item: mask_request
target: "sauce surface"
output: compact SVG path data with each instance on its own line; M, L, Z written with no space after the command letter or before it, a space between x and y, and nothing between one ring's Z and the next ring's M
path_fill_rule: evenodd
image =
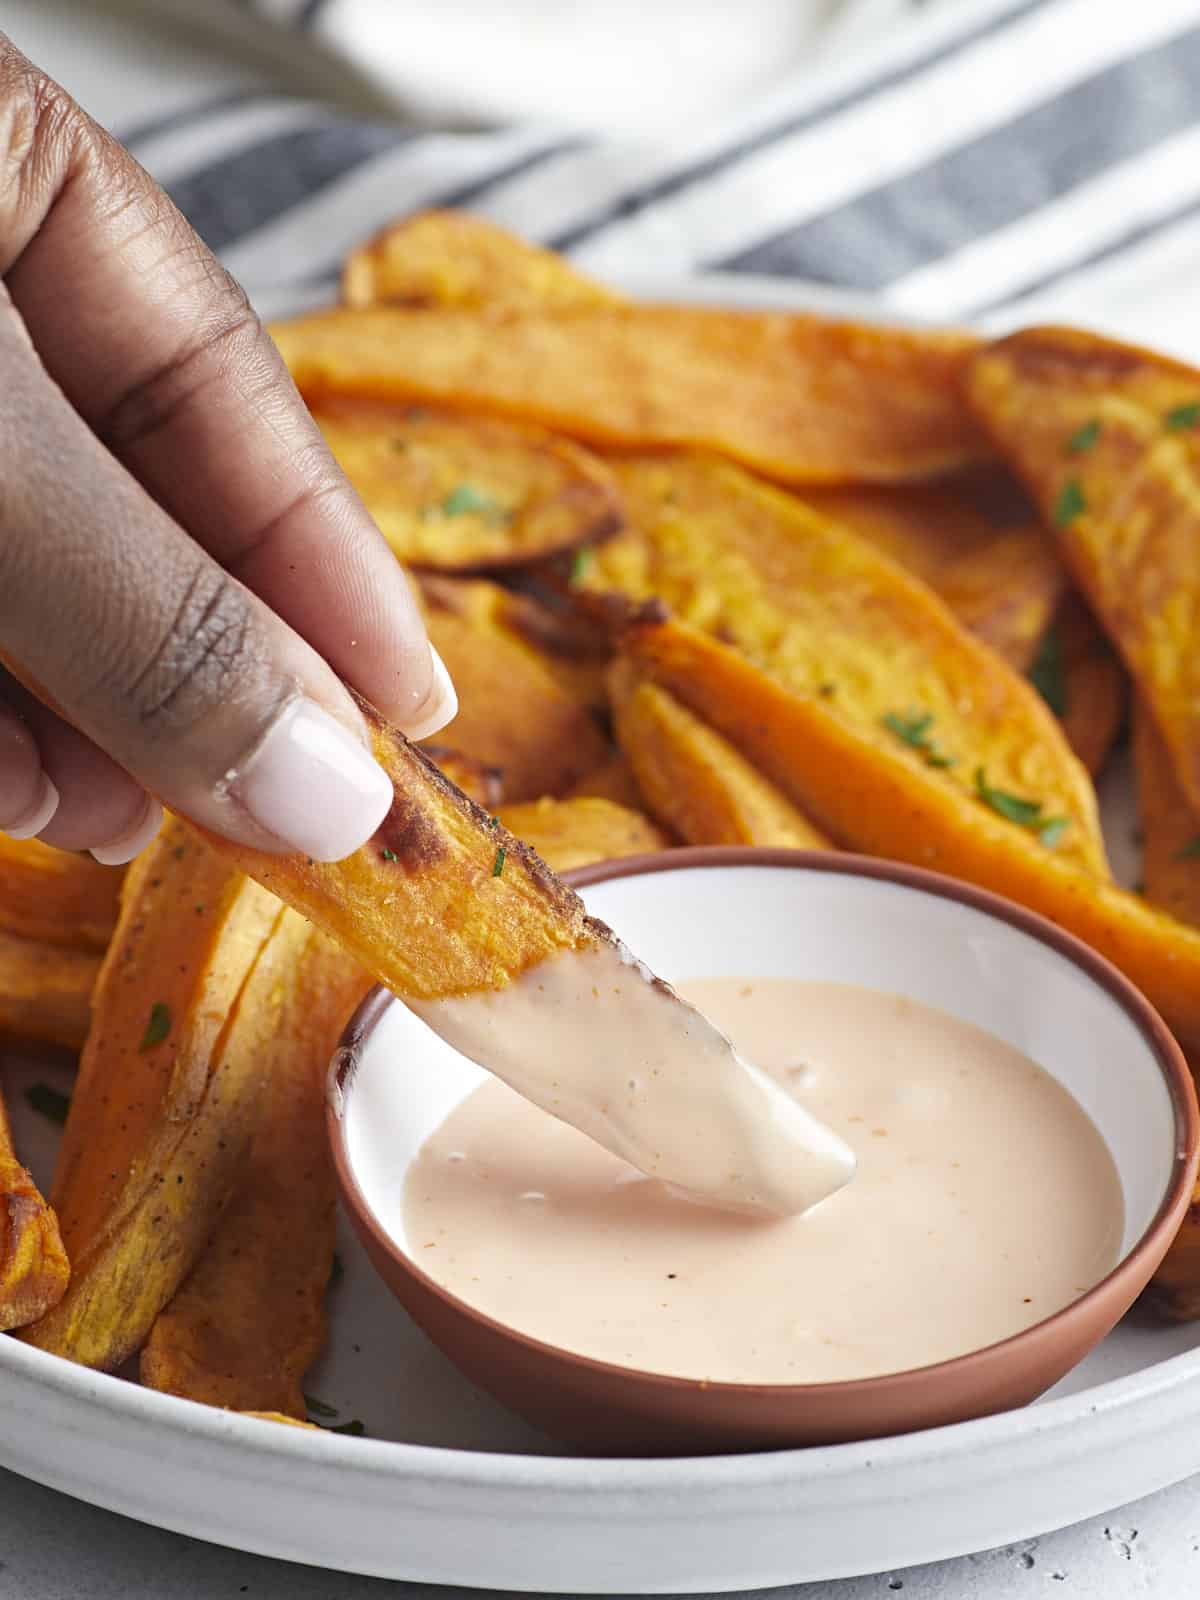
M776 1383L854 1379L926 1365L1002 1340L1060 1309L1109 1272L1119 1257L1124 1216L1120 1180L1102 1137L1074 1099L1027 1056L981 1030L914 1001L852 986L787 980L709 979L678 987L745 1052L857 1152L854 1181L802 1216L767 1219L708 1209L685 1200L491 1079L474 1091L426 1142L407 1177L405 1215L410 1254L430 1276L464 1301L522 1332L597 1359L694 1379Z

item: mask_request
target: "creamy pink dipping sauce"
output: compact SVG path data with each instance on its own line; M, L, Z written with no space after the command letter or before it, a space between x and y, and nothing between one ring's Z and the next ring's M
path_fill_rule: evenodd
M693 1379L774 1383L819 1382L861 1378L926 1365L998 1342L1060 1309L1100 1280L1118 1261L1125 1215L1119 1176L1101 1135L1075 1100L1032 1060L984 1031L908 999L847 985L722 978L681 983L678 990L856 1151L854 1180L802 1216L768 1220L712 1210L678 1197L490 1078L425 1143L406 1181L405 1214L410 1253L434 1280L477 1309L530 1336L600 1360Z

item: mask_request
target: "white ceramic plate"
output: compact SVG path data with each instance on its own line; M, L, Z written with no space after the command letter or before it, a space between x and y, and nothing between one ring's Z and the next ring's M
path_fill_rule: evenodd
M346 1276L334 1292L331 1347L309 1379L309 1392L337 1410L337 1422L361 1418L370 1438L319 1435L219 1412L78 1368L9 1339L0 1339L0 1465L96 1504L154 1524L250 1551L363 1574L500 1589L580 1592L715 1592L889 1570L1030 1538L1154 1491L1200 1469L1200 1325L1171 1329L1126 1322L1046 1398L1025 1410L945 1429L866 1444L738 1457L655 1461L598 1461L566 1457L471 1386L414 1329L344 1228L339 1248ZM648 282L631 286L656 296L801 307L870 316L861 302L728 278L713 282ZM48 1175L55 1131L23 1107L23 1088L38 1080L70 1085L61 1067L8 1061L4 1077L20 1140L41 1175ZM1114 863L1128 881L1134 874L1129 784L1119 770L1107 782L1103 810Z

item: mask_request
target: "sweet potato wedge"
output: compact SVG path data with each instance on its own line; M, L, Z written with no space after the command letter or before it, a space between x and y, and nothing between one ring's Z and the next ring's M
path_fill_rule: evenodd
M814 511L853 530L932 587L966 628L993 648L1019 672L1028 668L1067 585L1066 572L1035 511L1013 479L1001 471L993 468L956 475L936 483L895 487L858 486L811 490L803 498Z
M670 838L643 813L598 797L548 798L500 809L499 816L504 825L536 851L553 871L562 873L600 861L662 850L670 846Z
M504 315L469 310L345 309L313 314L273 326L273 336L307 400L319 408L332 393L428 403L532 421L589 442L642 449L689 446L714 450L788 483L920 480L988 457L992 452L959 396L960 373L977 342L967 335L877 328L801 315L631 304Z
M567 798L598 797L635 811L645 811L646 804L627 757L618 753L579 780L568 793Z
M1034 494L1096 616L1124 658L1140 694L1154 712L1184 790L1194 807L1200 808L1200 652L1196 648L1196 620L1200 613L1200 372L1150 353L1074 330L1043 328L1012 335L979 354L970 369L970 399L1010 462Z
M574 694L558 668L510 620L519 612L528 613L533 604L488 582L440 579L424 583L425 616L431 639L447 665L459 695L459 714L438 737L469 757L499 771L508 803L564 793L576 779L605 760L610 749L587 704Z
M614 302L615 298L559 255L525 241L478 216L463 211L435 210L414 215L388 226L350 254L342 270L341 297L345 305L357 308L388 304L469 308L566 310Z
M1180 1228L1142 1298L1142 1303L1164 1320L1175 1323L1189 1322L1200 1318L1200 1181L1198 1181L1187 1213Z
M644 622L631 628L625 645L639 670L669 690L731 741L837 842L866 853L933 869L982 886L1037 911L1097 949L1143 989L1188 1049L1200 1044L1200 932L1152 909L1138 896L1119 889L1039 843L1035 833L1004 818L931 772L917 752L839 714L827 700L793 694L737 653L696 630L677 624Z
M79 1050L87 1035L92 994L101 965L101 956L89 949L73 949L0 931L0 1038L35 1040Z
M88 1366L112 1369L136 1351L204 1246L245 1158L266 1048L272 1036L282 973L271 958L271 933L284 911L275 898L243 877L171 818L127 875L118 927L97 984L94 1013L62 1141L52 1194L73 1270L69 1291L51 1312L20 1334L26 1341Z
M830 841L726 739L716 733L667 691L621 670L627 663L620 663L612 678L615 731L652 813L690 844L825 848Z
M1128 682L1124 667L1076 593L1067 595L1055 621L1053 638L1061 663L1063 691L1059 717L1069 743L1090 773L1100 774L1124 726L1128 700Z
M316 407L314 415L330 447L399 560L411 566L451 572L487 571L534 561L607 536L621 525L622 514L613 478L605 464L578 445L528 424L368 401L331 399Z
M18 841L0 833L0 928L24 938L103 952L115 926L122 871L100 865L91 856L58 850L35 839Z
M796 499L712 458L638 458L623 461L617 470L631 518L629 530L597 549L575 584L573 592L619 612L605 597L616 594L633 607L658 598L678 617L734 645L791 690L824 699L841 719L862 723L873 736L919 752L937 781L975 795L978 771L1002 791L1042 802L1044 817L1069 819L1047 839L1057 850L1101 873L1106 866L1093 788L1054 718L1032 686L958 623L933 591L861 538Z
M1142 840L1142 875L1146 899L1184 922L1200 926L1200 815L1190 806L1178 782L1170 759L1151 713L1140 702L1135 704L1133 722L1135 767Z
M301 1381L324 1342L326 1323L323 1301L334 1253L336 1187L324 1124L325 1077L340 1034L372 981L335 945L289 909L271 937L283 991L260 1065L266 1080L254 1116L253 1140L231 1198L198 1262L155 1322L140 1358L140 1378L145 1385L213 1405L305 1418Z
M446 778L479 805L493 812L505 796L500 770L436 742L427 742L423 745L424 753L434 763Z
M518 975L561 951L591 949L605 932L588 918L581 901L500 823L451 786L419 749L385 724L364 704L374 755L392 779L396 801L376 836L349 858L330 865L299 856L274 856L212 837L213 847L335 939L372 976L402 997L433 999L504 987Z
M69 1266L54 1213L17 1157L13 1144L2 1091L0 1091L0 1331L9 1331L35 1321L60 1300L68 1283Z

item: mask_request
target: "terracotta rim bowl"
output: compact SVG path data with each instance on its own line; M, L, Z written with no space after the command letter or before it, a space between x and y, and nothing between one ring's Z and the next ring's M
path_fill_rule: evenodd
M452 1100L410 1115L425 1126L407 1132L408 1150L354 1167L355 1092L364 1093L360 1123L377 1133L390 1120L360 1084L403 1096L399 1118L422 1097L420 1040L410 1032L398 1061L388 1031L424 1027L384 991L373 991L350 1022L331 1070L328 1127L343 1201L374 1265L419 1326L470 1379L548 1434L584 1451L603 1454L692 1454L845 1442L948 1424L1024 1405L1056 1383L1118 1322L1146 1285L1184 1217L1196 1175L1200 1123L1192 1081L1180 1049L1147 1000L1104 959L1044 919L994 895L918 869L843 854L723 848L679 850L607 863L569 875L590 905L663 977L804 975L908 993L1006 1037L1063 1082L1091 1114L1115 1159L1125 1193L1127 1221L1122 1257L1109 1275L1065 1308L1001 1343L926 1367L861 1380L788 1385L696 1381L605 1363L529 1337L477 1311L436 1284L406 1251L396 1209L408 1161L427 1135L484 1075L455 1055L464 1083L447 1089L446 1046L427 1093ZM386 1074L371 1069L373 1043L387 1053ZM758 949L740 969L736 960L757 938ZM727 951L705 964L712 939Z

